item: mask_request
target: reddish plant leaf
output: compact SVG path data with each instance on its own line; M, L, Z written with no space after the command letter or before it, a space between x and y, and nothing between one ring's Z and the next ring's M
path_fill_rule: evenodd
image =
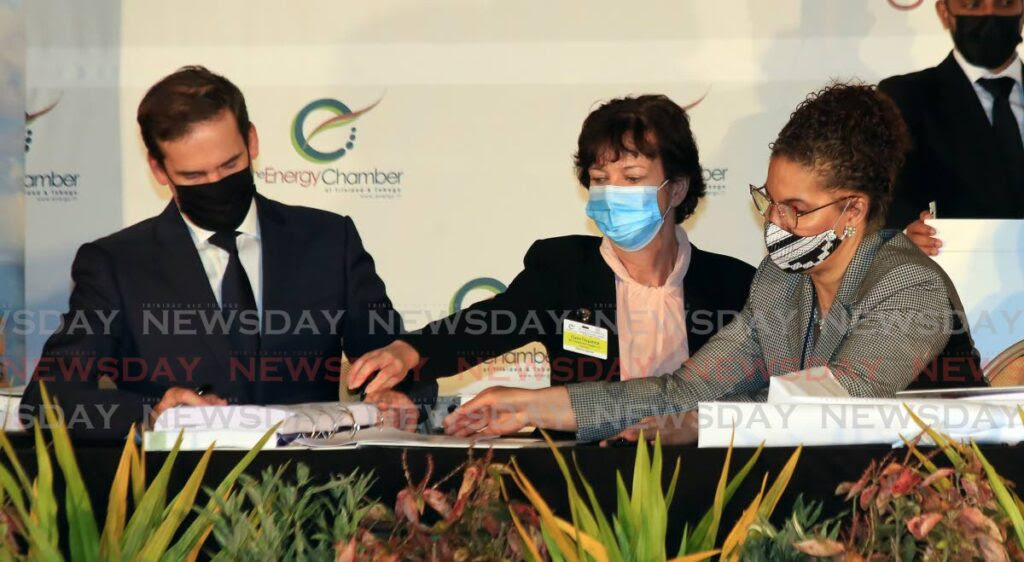
M811 539L797 542L793 544L794 548L801 552L812 556L823 557L835 556L844 552L846 548L840 543L832 540L824 539L819 540Z
M945 516L941 513L926 513L914 517L907 521L907 529L916 539L921 540L925 538L930 532Z
M430 488L423 490L422 495L426 503L433 509L447 519L452 513L451 507L445 494L434 488Z
M415 493L412 489L408 487L398 492L396 499L395 512L398 519L404 519L418 524L420 520L420 512L418 508Z
M911 468L905 466L898 474L894 482L892 492L894 496L898 497L906 494L917 486L921 481L921 477Z
M974 507L966 507L961 510L958 518L969 526L982 532L996 541L1002 542L1004 538L998 526L993 520L983 514L981 511Z
M1010 562L1009 554L1002 543L986 535L979 535L976 539L982 558L985 562Z
M874 499L878 491L878 485L872 485L864 490L860 497L860 508L863 510L867 510L869 505Z
M931 474L922 481L921 486L924 487L930 486L932 484L936 481L954 474L954 469L950 468L943 468L938 470Z

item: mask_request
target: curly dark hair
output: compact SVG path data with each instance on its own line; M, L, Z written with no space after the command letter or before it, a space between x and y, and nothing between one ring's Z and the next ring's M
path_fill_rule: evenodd
M588 115L583 124L574 158L575 171L580 182L584 187L590 188L589 170L607 150L611 150L613 161L618 159L620 153L634 150L650 158L661 157L665 178L671 181L688 179L688 192L675 211L675 222L680 223L693 214L699 199L704 196L706 190L695 139L691 131L688 117L684 109L664 95L642 95L614 99L602 105Z
M771 157L783 156L815 171L823 179L827 189L847 189L866 195L870 202L867 219L871 228L878 228L883 222L892 198L893 186L912 143L898 108L888 96L872 85L840 83L833 83L809 95L797 107L771 147Z

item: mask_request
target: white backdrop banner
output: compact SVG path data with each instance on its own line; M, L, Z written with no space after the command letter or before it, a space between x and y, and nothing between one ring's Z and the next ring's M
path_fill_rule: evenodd
M25 255L25 312L15 323L16 330L25 334L31 370L46 338L59 325L60 313L67 309L70 286L70 266L78 246L125 226L122 210L123 193L119 121L122 100L118 76L121 4L118 0L91 0L87 3L62 0L33 0L27 3L26 114L32 117L26 125L24 188L26 197Z
M25 115L24 10L21 0L0 0L0 75L4 78L0 85L0 379L6 382L23 372L25 359L24 334L17 333L12 324L5 321L11 314L24 309L24 249L25 199L21 184L24 169L23 160L25 141L24 131Z
M34 0L29 91L41 105L60 99L45 126L32 127L36 140L30 158L32 173L79 175L75 202L33 201L30 216L31 303L66 303L67 275L74 246L160 212L170 193L151 178L133 116L147 87L182 65L201 64L232 79L243 90L262 143L256 166L258 191L283 202L313 206L352 216L395 302L411 328L502 289L522 267L522 255L535 239L574 233L597 233L583 213L586 193L574 179L570 160L583 118L601 101L629 94L665 93L681 104L696 104L691 111L709 194L685 226L696 246L757 263L763 254L760 223L751 206L747 186L765 181L769 144L800 100L832 79L858 78L867 82L937 64L952 47L930 4L919 0L718 0L563 1L407 0L281 2L268 0L86 2ZM342 126L318 131L317 127L339 115Z

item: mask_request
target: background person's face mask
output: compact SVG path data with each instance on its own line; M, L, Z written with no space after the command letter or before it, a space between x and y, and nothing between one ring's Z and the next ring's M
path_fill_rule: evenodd
M819 234L811 236L799 236L783 229L771 221L766 221L764 236L770 259L783 271L796 272L803 272L811 269L824 261L833 254L843 240L835 234L835 229L849 205L848 201L842 212L830 228Z
M974 65L990 69L997 68L1006 62L1014 54L1016 47L1022 40L1020 28L1021 15L1011 16L987 15L983 16L957 15L955 19L955 29L953 33L953 40L957 49L967 61Z
M247 214L256 191L251 168L247 167L212 183L193 185L175 186L179 210L186 215L198 226L204 229L217 232L234 232L242 222Z
M590 187L586 213L596 224L601 232L621 249L630 252L637 251L647 246L654 238L661 227L669 209L662 213L659 207L657 196L659 190L667 184L668 179L658 186L622 186L606 185Z

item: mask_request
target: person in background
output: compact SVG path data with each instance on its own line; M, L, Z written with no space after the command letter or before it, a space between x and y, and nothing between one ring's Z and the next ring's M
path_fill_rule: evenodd
M697 438L695 407L703 400L765 400L770 377L826 366L846 390L854 397L886 397L906 388L945 349L966 343L954 337L957 315L955 290L940 268L899 231L882 229L894 181L911 142L896 106L872 86L835 84L811 95L799 105L772 145L766 185L750 188L755 205L764 217L764 239L768 252L754 276L749 298L739 316L715 335L679 369L669 375L614 382L589 382L537 390L489 388L445 419L446 432L456 435L503 434L529 426L576 432L580 440L604 439L621 433L636 438L636 424L662 429L662 440L685 443Z
M928 206L933 202L940 218L1024 219L1024 90L1022 86L1022 62L1015 49L1022 39L1024 0L936 0L935 7L941 24L952 36L954 49L938 66L883 80L878 87L896 102L909 129L913 145L900 175L887 221L889 227L902 229L927 255L937 255L942 244L934 229L923 222L932 217Z
M350 388L366 385L367 398L386 408L411 408L401 394L387 391L412 373L412 378L424 381L455 374L535 340L544 344L551 369L551 384L557 386L584 381L635 380L676 370L740 309L747 296L754 268L736 259L702 250L691 243L681 223L692 215L705 191L697 146L684 109L664 95L645 95L612 100L600 106L585 119L578 139L575 166L579 182L590 191L585 211L602 233L602 237L576 235L539 240L526 252L524 267L504 293L404 336L382 349L368 353L354 363L349 374ZM486 328L500 326L500 333Z

